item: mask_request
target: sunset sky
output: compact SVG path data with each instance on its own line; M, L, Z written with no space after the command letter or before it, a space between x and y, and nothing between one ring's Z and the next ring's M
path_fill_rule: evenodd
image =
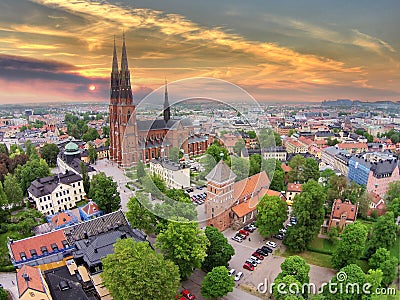
M343 0L323 1L212 0L191 1L187 0L118 0L89 1L85 0L0 0L0 103L84 101L108 101L113 41L115 34L119 61L121 54L122 32L125 31L128 55L134 92L137 98L163 84L165 78L172 81L195 77L212 77L222 79L238 85L250 93L259 101L321 101L325 99L349 98L368 101L381 100L400 100L400 1Z

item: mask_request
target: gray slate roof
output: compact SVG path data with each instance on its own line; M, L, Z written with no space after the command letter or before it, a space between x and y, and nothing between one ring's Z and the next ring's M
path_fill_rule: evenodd
M223 160L221 159L205 178L209 181L218 183L222 183L235 180L236 176Z
M40 197L48 195L52 193L58 186L59 182L64 184L71 185L71 184L82 180L82 177L72 172L66 171L66 173L59 173L61 174L46 177L37 179L38 180L33 181L28 189L28 191L36 197Z
M144 120L137 120L137 127L138 131L160 130L161 129L172 129L172 130L177 127L179 123L184 127L192 126L192 123L190 119L186 118L184 119L171 119L167 121L166 123L164 119Z

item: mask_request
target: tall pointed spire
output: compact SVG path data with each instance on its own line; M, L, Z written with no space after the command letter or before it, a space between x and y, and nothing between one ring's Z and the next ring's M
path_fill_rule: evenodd
M111 103L116 103L118 99L119 95L119 81L118 62L116 48L115 37L114 35L114 39L113 58L112 66L111 79L111 84L110 91Z
M122 55L121 60L120 81L120 91L119 100L121 104L129 105L133 104L133 97L131 88L130 77L130 73L128 65L128 61L127 57L125 39L125 34L123 31L123 40Z
M164 104L164 108L163 113L164 121L167 123L170 119L171 116L170 109L169 101L168 96L167 84L167 80L165 78L165 89Z

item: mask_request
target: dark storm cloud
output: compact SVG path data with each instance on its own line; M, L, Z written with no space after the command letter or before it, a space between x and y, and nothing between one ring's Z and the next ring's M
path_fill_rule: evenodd
M0 78L9 81L44 80L45 81L57 81L75 84L87 84L95 82L101 83L105 83L105 79L95 79L89 78L76 74L78 70L75 66L65 63L48 60L41 60L27 57L19 56L4 55L0 54Z

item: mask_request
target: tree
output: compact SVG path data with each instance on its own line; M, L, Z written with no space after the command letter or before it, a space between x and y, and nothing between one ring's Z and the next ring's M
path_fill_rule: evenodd
M154 212L156 215L165 220L160 220L161 223L167 220L177 220L180 216L191 222L197 221L197 211L195 207L191 201L188 194L187 194L182 190L172 189L168 189L162 197L164 200L161 204L157 202L154 208Z
M80 167L82 178L84 190L87 195L89 194L90 190L90 179L88 173L86 164L82 161L80 163Z
M272 181L271 180L270 189L272 190L279 191L283 191L285 190L285 186L284 182L285 178L285 174L283 170L275 170Z
M386 205L390 205L390 204L395 198L399 197L400 193L400 181L397 181L389 183L389 187L387 192L385 195L385 201Z
M257 136L255 131L251 130L247 132L248 135L250 139L255 139Z
M335 268L338 269L350 264L355 264L357 260L361 257L365 249L365 245L368 232L367 227L363 224L357 221L352 224L348 224L341 235L339 240L338 245L334 252L332 256L332 263Z
M276 196L270 196L264 195L257 205L257 219L256 223L259 228L260 234L266 237L277 232L282 228L283 224L287 218L288 213L288 209L286 204L280 197Z
M108 126L103 126L102 131L103 138L104 137L109 137L110 133L110 127Z
M367 191L366 191L359 197L358 202L359 202L358 211L358 215L363 218L367 218L369 209L370 209L370 205L372 201L372 195Z
M202 269L208 272L212 270L215 267L221 266L228 267L231 258L235 253L234 249L228 242L225 236L216 228L211 226L207 226L205 230L205 234L207 237L210 243L206 250L207 255L205 259L202 264Z
M135 197L130 198L129 203L128 201L127 207L128 211L126 213L126 217L129 222L133 228L137 228L143 230L147 234L152 234L154 231L154 227L156 223L156 216L154 215L152 206L147 196L140 192L137 192Z
M150 248L149 244L145 242L137 242L130 238L118 240L114 245L114 253L109 255L102 259L103 267L103 271L101 274L104 284L110 292L114 299L128 300L135 299L164 299L166 300L173 299L180 284L178 267L172 262Z
M240 157L241 155L242 150L245 148L245 143L243 139L241 138L239 139L238 139L233 148L233 152L238 156Z
M18 166L21 165L21 166L26 164L30 159L33 160L25 154L22 154L18 155L14 155L12 159L10 161L10 165L9 163L8 169L10 173L13 173ZM37 154L36 148L34 148L35 152L32 153L31 156L32 157ZM39 159L38 157L37 159Z
M155 246L162 252L167 259L171 259L179 268L181 279L186 280L193 272L194 268L200 268L202 263L206 257L206 253L209 242L203 230L200 230L197 223L193 222L189 223L182 223L187 221L183 218L178 218L176 222L169 222L167 228L158 235L157 237Z
M14 174L19 182L20 182L21 188L25 193L32 182L38 178L42 178L50 175L50 169L48 165L45 160L41 159L39 160L32 160L28 161L25 165L16 167Z
M56 166L57 162L57 156L59 152L59 149L57 145L51 143L44 145L41 149L41 155L43 159L45 159L49 166L54 167Z
M319 231L324 219L325 212L324 205L326 199L326 195L323 188L315 180L310 180L302 186L302 193L296 195L293 207L293 214L297 216L298 224L289 230L284 240L284 244L294 251L304 251L308 245Z
M391 202L387 207L387 210L393 212L395 220L396 219L397 219L400 214L400 198L394 198Z
M211 155L214 159L217 164L221 158L221 153L223 153L222 159L223 158L225 161L228 157L228 150L221 145L218 141L214 141L212 145L207 148L206 153L206 154Z
M372 232L369 237L366 250L366 256L369 257L379 248L383 248L390 249L395 242L397 234L397 225L396 225L393 212L387 212L386 214L378 218L378 221L373 225Z
M372 293L368 295L363 295L363 300L366 300L379 299L379 295L376 292L381 285L383 277L383 273L382 270L378 269L374 270L373 269L369 269L367 274L365 276L365 282L366 284L370 284L371 288L368 290Z
M90 163L94 163L97 159L98 156L96 148L94 148L92 144L89 144L88 155Z
M249 160L250 164L249 175L250 176L260 173L261 170L262 158L260 154L254 154L250 156Z
M95 128L89 128L86 133L85 132L82 136L82 140L86 142L93 141L100 137L100 136L98 132Z
M295 299L304 300L304 298L301 294L302 290L302 286L300 282L297 280L295 276L291 275L286 275L282 277L278 276L275 280L272 289L272 293L274 297L275 300L290 300Z
M278 274L278 277L283 277L287 275L293 275L301 284L308 283L310 278L309 277L310 265L307 264L304 259L300 257L295 255L296 256L291 256L285 259L283 263L281 265L281 270L282 270L280 274Z
M304 169L303 174L305 183L306 182L311 179L318 181L318 180L320 176L319 167L318 163L315 159L311 158L307 158L305 161Z
M280 137L277 133L273 132L271 128L261 128L258 134L258 140L261 148L272 147L277 146L281 146L282 144Z
M142 183L142 178L146 176L146 173L144 165L140 159L137 163L136 169L136 173L137 175L138 181Z
M9 298L9 296L6 290L5 291L3 287L0 287L0 300L8 300Z
M290 160L289 165L291 167L291 171L289 173L289 181L292 182L300 182L300 183L304 182L304 177L303 172L305 167L306 159L301 155L299 154L295 156Z
M231 156L231 170L235 173L236 177L236 181L239 181L248 177L249 175L249 162L247 159L239 157Z
M153 174L151 177L152 180L154 184L161 193L165 193L167 189L166 182L162 179L160 175L156 174Z
M176 147L173 147L169 149L169 154L168 156L170 160L178 163L179 161L179 157L180 149Z
M338 229L337 227L331 227L327 234L327 237L329 241L333 244L336 244L338 242L338 238L339 234Z
M0 153L6 154L8 157L9 153L7 146L3 143L0 143Z
M207 299L215 299L224 296L233 291L235 284L233 277L229 276L227 268L223 266L219 266L212 269L212 271L207 274L204 279L201 286L201 294Z
M335 172L331 169L325 169L325 170L321 172L320 177L322 180L323 185L326 186L327 186L331 177L335 175Z
M341 269L329 282L323 289L323 294L326 300L342 300L361 299L362 288L364 284L365 280L365 275L361 268L355 264L349 264ZM336 292L332 294L332 290L336 288ZM343 288L342 289L338 288L340 283ZM346 292L346 286L348 287Z
M370 268L375 269L379 269L383 272L382 283L385 287L386 286L390 285L396 277L396 271L398 263L397 258L393 256L391 256L390 251L384 248L378 248L374 254L373 254L369 260L369 264Z
M107 177L104 172L100 172L92 177L90 187L90 191L89 195L91 199L94 199L101 210L102 210L106 213L110 213L117 210L121 208L121 202L120 195L117 189L117 184L112 177Z
M14 206L18 206L22 204L23 200L23 192L19 183L19 182L15 176L11 174L9 174L5 176L4 183L4 191L7 197L8 201L8 203Z

